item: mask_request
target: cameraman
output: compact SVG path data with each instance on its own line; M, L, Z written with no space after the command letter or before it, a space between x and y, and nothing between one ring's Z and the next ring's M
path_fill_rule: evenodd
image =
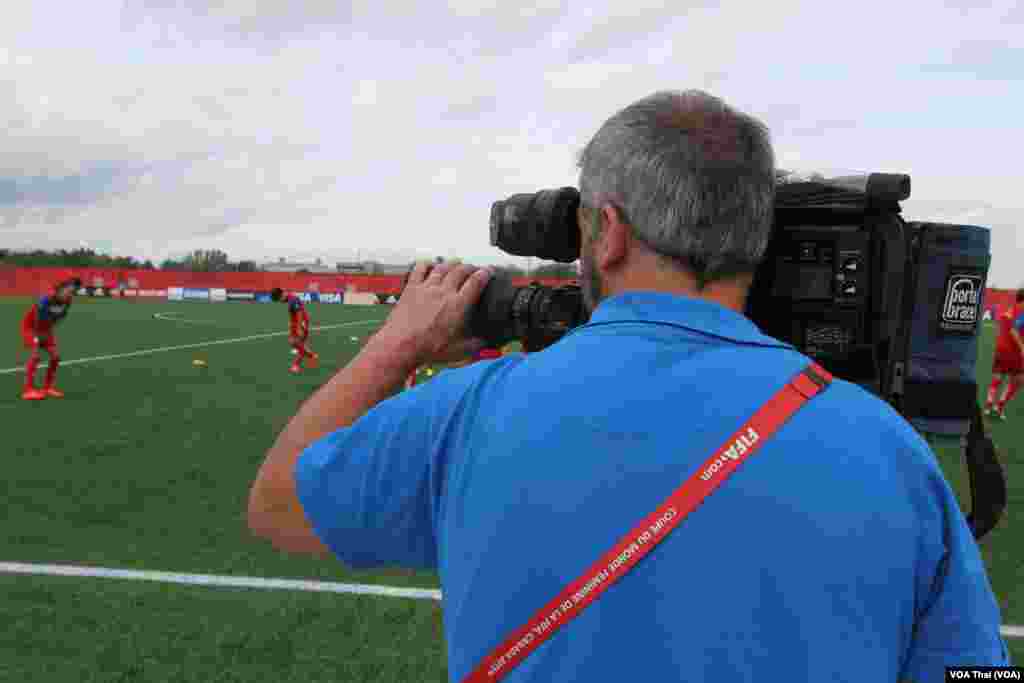
M406 375L419 364L466 353L473 344L461 331L489 276L464 266L418 266L388 321L350 364L306 402L272 447L251 491L250 528L286 551L331 553L352 567L438 568L442 582L450 678L460 680L663 501L756 411L810 361L791 346L762 334L742 313L753 273L765 253L773 217L774 157L767 130L760 122L699 91L652 94L610 117L585 148L580 159L581 284L593 317L550 348L531 355L514 354L443 374L427 385L396 395ZM893 409L857 386L837 379L791 418L641 562L509 673L506 681L941 681L948 666L1006 664L999 612L978 549L953 493L927 444Z

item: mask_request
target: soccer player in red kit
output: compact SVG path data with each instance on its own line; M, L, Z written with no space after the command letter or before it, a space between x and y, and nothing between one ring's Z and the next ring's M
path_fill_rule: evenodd
M289 326L289 343L295 350L298 355L289 369L291 373L296 374L302 372L302 362L308 357L311 367L315 367L319 359L318 355L310 350L307 345L310 328L310 319L305 306L301 299L293 294L285 295L281 288L274 288L271 293L272 300L276 302L284 300L288 307L290 321Z
M75 279L62 282L55 287L54 294L41 297L28 311L22 319L21 332L25 347L31 352L26 365L26 374L22 399L27 400L41 400L48 397L61 398L65 395L54 386L56 374L60 361L56 337L54 330L57 324L65 318L70 308L75 291L82 286L80 280ZM35 389L34 377L41 360L40 350L46 351L49 358L43 389Z
M992 381L989 388L984 413L1005 420L1005 407L1016 395L1024 383L1024 338L1020 335L1024 334L1024 289L1019 289L1016 294L1014 305L998 317L998 333L992 367ZM1006 385L1000 398L996 400L997 393L1005 380Z

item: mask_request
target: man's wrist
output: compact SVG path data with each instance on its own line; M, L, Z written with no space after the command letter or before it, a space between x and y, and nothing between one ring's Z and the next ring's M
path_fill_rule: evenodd
M422 364L422 354L415 340L394 336L382 330L369 338L363 350L363 354L371 357L378 363L386 367L391 368L405 376L414 371Z

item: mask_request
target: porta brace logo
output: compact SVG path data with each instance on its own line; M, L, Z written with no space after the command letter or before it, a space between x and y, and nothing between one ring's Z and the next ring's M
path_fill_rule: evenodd
M700 476L701 480L707 481L716 473L730 460L734 461L745 454L751 449L753 445L759 441L760 437L756 430L752 427L748 427L746 433L739 436L733 444L732 444L705 469Z
M973 276L954 276L949 279L943 310L943 319L952 322L973 322L977 318L976 313L979 300L979 286L980 278Z
M940 324L943 329L950 331L973 331L975 325L978 320L981 296L982 277L974 274L951 274L947 281L946 291L940 316Z

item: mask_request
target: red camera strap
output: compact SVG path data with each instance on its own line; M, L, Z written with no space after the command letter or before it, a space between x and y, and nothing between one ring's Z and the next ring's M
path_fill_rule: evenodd
M766 403L669 497L612 548L489 654L462 683L481 683L499 680L562 627L580 613L670 534L686 516L702 503L731 473L809 400L825 389L833 377L818 365L813 363L793 378Z

